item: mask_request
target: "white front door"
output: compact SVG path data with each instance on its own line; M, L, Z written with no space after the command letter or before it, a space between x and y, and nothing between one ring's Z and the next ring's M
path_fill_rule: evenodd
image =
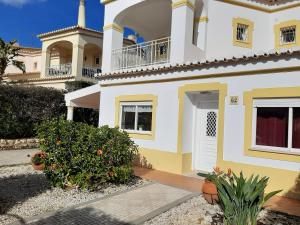
M198 170L204 172L211 172L216 165L217 157L217 144L218 110L218 102L202 102L197 105L195 118L196 118L194 142L193 163L194 170Z

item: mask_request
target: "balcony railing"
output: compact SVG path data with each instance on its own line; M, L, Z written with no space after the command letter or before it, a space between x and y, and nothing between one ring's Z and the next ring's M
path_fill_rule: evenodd
M158 64L168 63L170 60L170 37L155 40L125 47L120 49L116 49L112 51L112 56L113 70L119 70L132 68L151 65Z
M72 64L61 64L59 65L55 65L47 68L47 75L50 76L60 76L71 75L72 73Z
M95 74L100 73L102 72L101 68L90 67L86 67L86 65L82 70L82 76L84 77L91 78L95 78Z

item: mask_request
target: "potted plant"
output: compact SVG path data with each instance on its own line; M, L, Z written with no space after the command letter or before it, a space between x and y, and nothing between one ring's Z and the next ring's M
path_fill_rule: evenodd
M217 187L215 183L218 178L218 177L222 176L223 177L230 177L232 172L231 169L228 169L228 173L226 174L222 171L221 171L219 167L216 167L212 173L206 174L198 173L198 176L206 177L203 185L202 188L203 195L206 201L210 204L216 204L219 200L218 196L218 192Z
M43 152L39 152L35 153L31 159L31 161L32 165L35 170L39 170L40 171L45 169L45 162L46 154Z

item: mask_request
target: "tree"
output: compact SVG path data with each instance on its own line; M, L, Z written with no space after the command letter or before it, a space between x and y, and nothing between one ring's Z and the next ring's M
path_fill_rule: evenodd
M25 64L22 62L16 59L18 56L22 56L20 54L20 48L15 46L15 45L17 41L14 40L7 43L1 38L0 39L0 83L2 82L3 76L7 67L10 65L12 65L16 67L22 71L24 74L26 70L25 68Z

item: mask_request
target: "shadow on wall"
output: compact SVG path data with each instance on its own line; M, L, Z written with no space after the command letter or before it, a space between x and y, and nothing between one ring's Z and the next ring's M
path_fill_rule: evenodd
M285 193L285 196L300 200L300 174L299 174L295 182L294 188L293 186L287 193ZM299 210L300 212L300 209Z
M23 223L25 222L20 221L16 224L20 225L24 224L37 225L54 225L63 224L82 225L86 224L101 225L129 225L128 223L122 222L112 217L92 208L79 208L75 209L70 209L59 211L49 216L33 222Z
M48 182L43 174L30 174L28 175L21 175L13 176L2 178L0 178L0 214L7 214L8 211L17 204L23 203L25 201L30 198L38 195L45 192L51 188ZM17 217L16 215L8 215L10 216Z
M133 162L134 166L138 166L143 168L152 169L153 169L153 167L148 161L145 157L140 154L138 154L134 160Z

